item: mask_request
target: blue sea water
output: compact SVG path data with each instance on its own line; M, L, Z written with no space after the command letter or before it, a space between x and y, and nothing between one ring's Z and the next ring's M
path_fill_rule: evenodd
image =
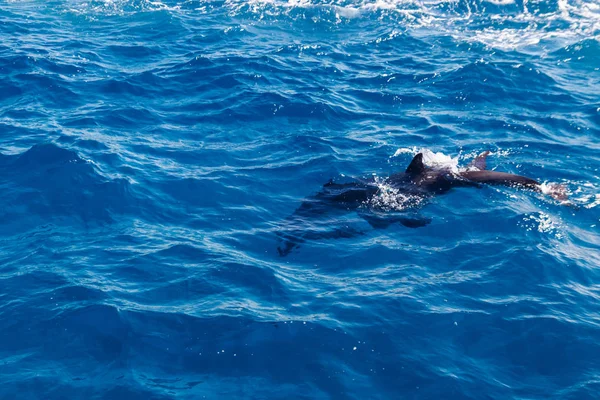
M93 0L0 1L0 399L598 399L600 390L600 2L578 0L250 0ZM396 224L376 230L354 213L343 214L325 223L358 234L304 242L284 257L277 254L278 233L289 215L333 177L384 177L403 170L417 152L424 151L430 164L464 165L483 150L490 150L489 167L569 187L571 206L534 192L504 187L457 189L429 201L417 211L433 222L415 230Z

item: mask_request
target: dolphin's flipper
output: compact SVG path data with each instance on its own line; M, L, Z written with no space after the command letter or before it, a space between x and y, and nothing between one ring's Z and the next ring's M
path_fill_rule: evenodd
M477 156L468 166L469 169L473 168L477 168L477 169L482 171L487 169L487 162L486 164L487 157L490 153L490 151L485 151Z
M410 228L416 228L423 227L431 223L432 219L427 217L401 217L403 218L399 218L399 222L403 225Z

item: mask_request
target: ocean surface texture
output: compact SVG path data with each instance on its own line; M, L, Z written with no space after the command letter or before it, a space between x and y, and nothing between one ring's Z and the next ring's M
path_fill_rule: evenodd
M2 1L0 8L0 399L546 399L599 399L600 387L600 2L580 0L116 0ZM541 193L508 187L462 188L428 200L409 212L432 222L421 228L371 226L357 212L332 212L307 220L289 218L300 205L329 181L373 176L382 186L378 209L382 218L406 211L406 199L383 187L385 177L404 170L414 155L423 151L427 165L463 169L475 155L490 149L489 168L568 186L571 204L562 204ZM297 232L313 231L285 256L278 253L283 232Z

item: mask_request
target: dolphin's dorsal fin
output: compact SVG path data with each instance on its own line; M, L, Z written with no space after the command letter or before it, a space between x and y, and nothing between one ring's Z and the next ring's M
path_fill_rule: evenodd
M405 172L409 174L418 174L424 171L425 167L423 163L423 155L422 153L418 153L413 159L407 168Z
M490 153L490 151L485 151L474 158L472 162L470 163L468 167L471 168L473 167L478 169L479 170L486 170L487 166L486 161L487 157Z

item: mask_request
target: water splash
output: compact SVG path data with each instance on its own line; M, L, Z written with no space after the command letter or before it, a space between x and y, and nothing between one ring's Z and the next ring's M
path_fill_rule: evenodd
M401 155L408 154L415 155L419 153L423 153L423 162L427 167L439 169L448 169L454 172L460 171L458 164L460 156L453 157L445 154L442 152L433 152L431 149L413 147L411 148L400 148L389 158L397 157Z
M426 149L422 151L423 155L423 161L425 165L432 168L441 169L448 169L458 173L459 169L458 164L459 160L459 156L453 157L445 154L441 152L434 152L430 150Z
M386 180L376 176L375 182L379 189L379 192L369 200L367 206L386 212L397 211L405 211L412 208L415 208L422 204L425 200L423 196L411 195L389 185Z
M397 157L404 154L410 154L414 155L418 154L419 150L418 148L413 146L412 148L400 148L395 151L395 153L389 158Z
M522 221L522 226L528 231L535 231L555 237L557 239L561 239L565 236L562 230L562 222L556 217L544 212L534 212L524 217Z

